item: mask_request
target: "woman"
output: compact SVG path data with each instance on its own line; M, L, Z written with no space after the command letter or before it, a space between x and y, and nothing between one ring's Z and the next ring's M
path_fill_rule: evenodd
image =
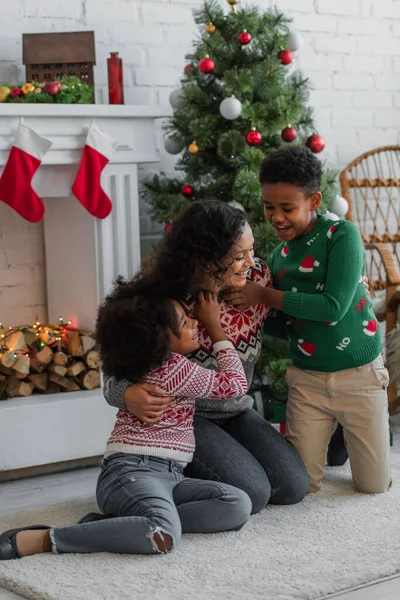
M194 423L196 446L193 460L185 469L184 476L222 482L242 489L249 495L252 503L252 513L257 513L267 504L293 504L303 500L308 488L308 475L297 453L279 433L253 409L253 400L248 394L221 404L218 400L197 400ZM243 287L248 279L270 287L272 282L269 271L262 261L254 258L254 240L252 231L242 209L217 201L194 202L174 223L171 232L166 235L154 260L155 267L179 294L190 317L196 304L195 297L200 290L223 291L230 287ZM262 327L268 312L265 306L257 306L242 310L236 309L221 300L221 325L241 357L249 386L252 380L255 365L260 355L262 339ZM175 401L172 397L165 397L163 390L155 386L142 384L131 385L129 381L111 378L105 381L104 394L107 402L112 406L127 410L148 424L156 423ZM199 327L200 349L188 358L204 366L216 369L216 364L211 342L205 330Z

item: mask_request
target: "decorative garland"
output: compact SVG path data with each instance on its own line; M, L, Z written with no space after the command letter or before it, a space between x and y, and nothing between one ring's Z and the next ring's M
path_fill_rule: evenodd
M40 83L36 82L20 84L20 86L0 85L0 103L50 103L73 104L89 104L93 102L93 87L80 81L76 76L64 76L52 82Z

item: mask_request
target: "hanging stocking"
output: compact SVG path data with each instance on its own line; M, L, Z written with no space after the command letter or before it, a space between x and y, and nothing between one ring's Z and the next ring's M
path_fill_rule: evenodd
M0 179L0 200L10 206L25 219L31 222L38 222L43 218L45 210L44 204L31 185L33 177L39 167L46 152L53 143L39 135L32 129L21 123L18 128L8 159Z
M100 177L103 170L109 161L118 143L99 129L96 125L92 125L89 130L84 149L79 170L75 180L72 186L72 191L75 196L91 215L102 219L108 216L112 209L112 204L110 199L102 189L100 183Z

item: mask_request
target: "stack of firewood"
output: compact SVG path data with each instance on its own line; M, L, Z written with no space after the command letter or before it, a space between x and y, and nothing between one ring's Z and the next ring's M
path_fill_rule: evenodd
M51 326L37 324L31 327L0 329L0 400L16 397L26 397L35 393L46 394L84 390L92 390L100 386L100 357L94 337L91 333L69 328L63 325Z

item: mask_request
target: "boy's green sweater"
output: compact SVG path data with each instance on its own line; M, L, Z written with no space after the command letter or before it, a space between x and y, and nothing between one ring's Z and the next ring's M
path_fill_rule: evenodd
M272 272L276 289L284 291L283 309L272 314L266 321L265 331L271 335L289 339L293 364L300 369L327 372L333 372L358 367L372 362L382 351L380 331L362 281L365 263L365 251L359 231L353 223L346 221L334 222L319 214L317 224L310 233L299 239L280 244L269 257L268 264Z

